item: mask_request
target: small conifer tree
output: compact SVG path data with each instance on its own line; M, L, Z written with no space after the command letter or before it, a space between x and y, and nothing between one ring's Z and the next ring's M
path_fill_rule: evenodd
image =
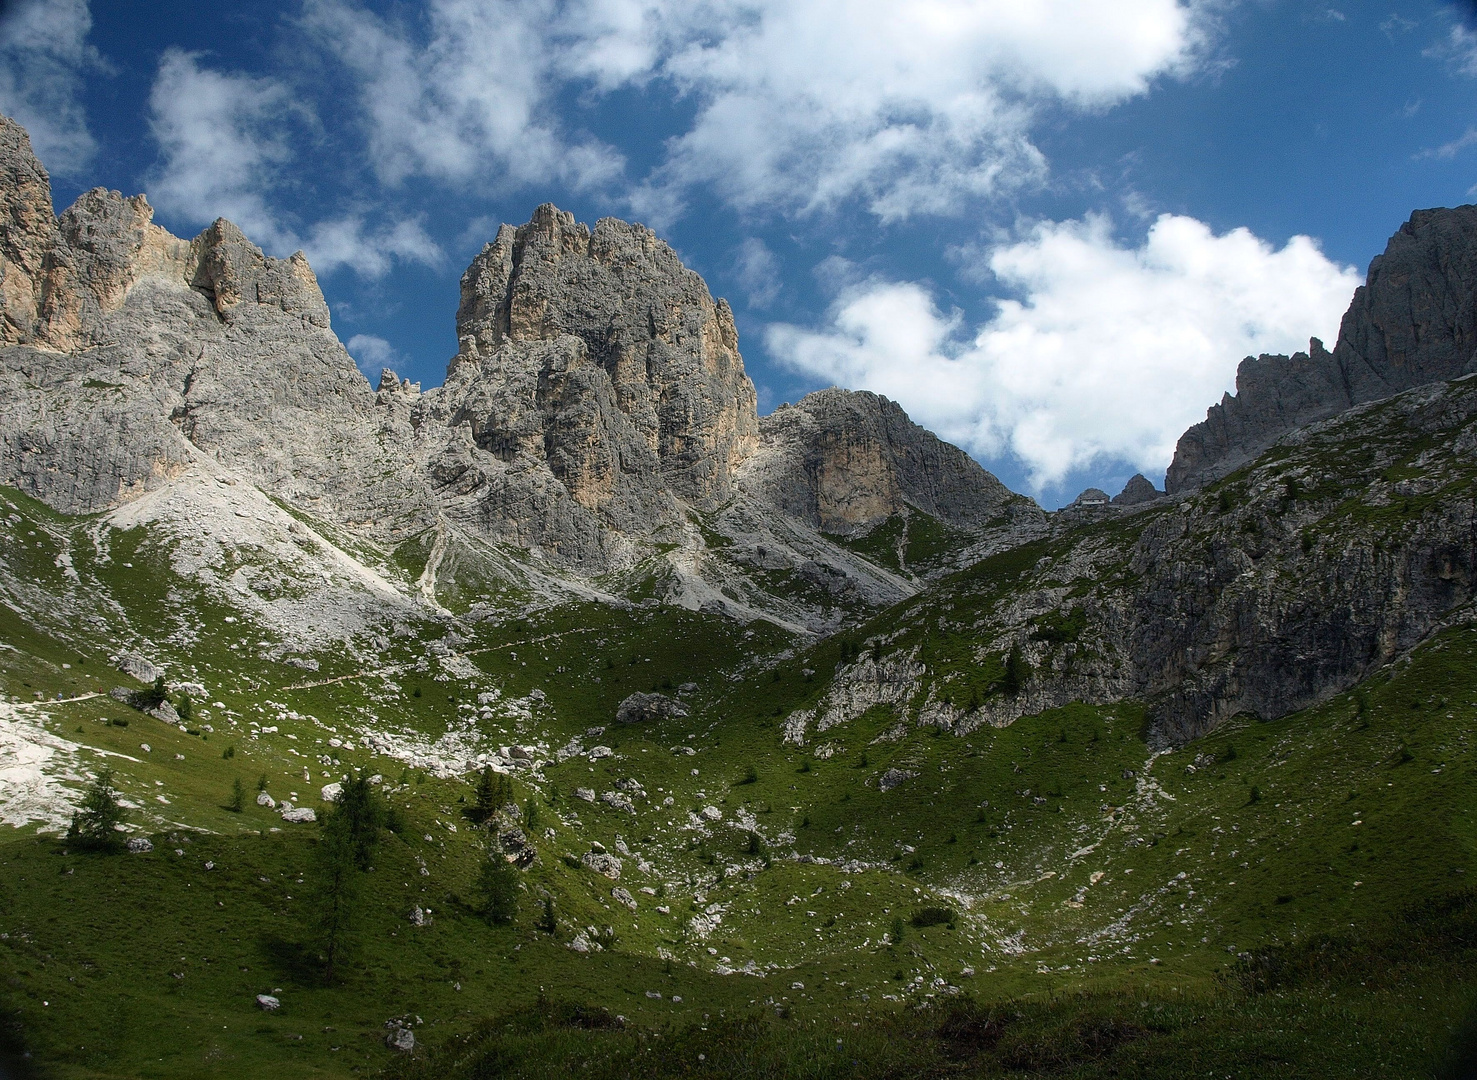
M1007 659L1003 687L1006 695L1013 698L1017 696L1023 688L1030 675L1030 668L1021 651L1019 643L1012 647Z
M356 863L356 847L349 818L340 808L333 811L325 819L314 853L311 890L311 926L316 943L324 962L324 975L329 982L333 981L337 967L349 956L355 940L354 932L359 912L361 893L360 873Z
M152 686L133 695L132 703L142 711L148 712L168 700L168 693L163 674L157 676Z
M489 850L485 859L479 869L476 887L481 899L481 913L489 922L503 924L511 922L516 918L518 903L519 879L517 871L495 847Z
M124 815L119 799L119 794L113 784L114 771L106 767L100 770L84 794L80 808L74 813L67 837L69 843L86 850L111 851L121 846L121 839L117 826L123 823Z
M502 776L496 772L489 766L484 766L476 785L473 805L465 811L466 817L479 824L487 822L498 810L505 791L505 782Z

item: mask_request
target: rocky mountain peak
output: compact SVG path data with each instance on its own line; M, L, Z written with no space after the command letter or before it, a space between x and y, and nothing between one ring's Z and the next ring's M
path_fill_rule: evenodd
M1142 473L1136 473L1125 485L1122 491L1111 500L1113 504L1121 506L1137 506L1165 497L1165 492L1158 490Z
M1165 479L1169 493L1196 487L1230 473L1295 428L1333 416L1357 404L1379 400L1416 386L1452 379L1477 370L1477 205L1416 211L1390 240L1384 253L1372 260L1365 285L1357 289L1341 324L1339 338L1331 354L1316 337L1305 354L1248 356L1238 368L1235 395L1227 395L1181 437Z
M303 253L273 259L224 218L185 241L156 226L146 197L97 188L55 217L48 179L20 126L0 120L0 478L66 513L104 513L181 482L203 499L199 473L221 471L386 550L410 542L427 562L415 589L432 600L463 576L475 592L495 581L588 591L590 575L636 574L682 604L778 617L791 625L835 625L853 605L891 603L916 587L911 579L865 561L843 545L890 517L920 512L955 528L959 547L996 546L1044 525L1039 507L1009 492L968 456L911 423L897 405L875 395L825 390L761 424L730 309L649 228L607 217L590 228L546 203L522 227L503 226L465 272L457 318L460 343L443 385L425 391L386 372L373 390L332 330L324 297ZM788 573L806 580L798 600L772 583Z
M725 301L714 301L701 277L684 266L675 252L646 227L608 217L597 222L593 230L546 203L522 227L503 226L463 275L457 325L460 348L449 369L449 380L470 363L490 374L507 366L538 362L540 380L560 374L542 367L552 355L566 360L560 372L582 382L591 378L577 372L585 362L599 369L609 381L609 403L656 459L664 483L674 494L699 506L714 506L729 496L732 470L756 449L758 433L757 398L743 365L731 311ZM566 337L578 339L582 350L571 343L549 352L512 347L537 342L557 342Z
M220 317L229 321L239 305L245 302L274 306L287 314L301 316L306 323L323 328L330 327L329 310L315 276L303 252L298 251L285 260L268 257L230 221L220 218L190 243L189 262L193 269L189 276L191 286L208 293Z
M888 518L912 507L955 527L978 528L1009 510L1023 508L1030 502L1011 492L967 454L911 421L901 407L887 398L867 391L849 391L834 387L809 394L796 404L783 406L761 421L762 449L744 468L746 486L759 491L790 515L828 533L861 534Z
M57 241L57 225L53 209L49 176L32 151L28 133L18 123L0 115L0 306L3 310L0 340L7 344L31 340L35 335L45 258Z

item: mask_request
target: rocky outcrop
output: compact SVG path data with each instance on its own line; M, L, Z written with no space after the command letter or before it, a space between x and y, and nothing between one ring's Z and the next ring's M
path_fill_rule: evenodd
M1307 353L1247 358L1237 371L1237 394L1227 395L1181 437L1166 477L1166 490L1171 493L1192 489L1232 472L1297 427L1420 385L1452 379L1477 370L1477 206L1417 211L1389 241L1385 253L1372 261L1365 285L1358 289L1342 321L1338 342L1331 354L1314 338Z
M622 724L630 724L686 717L689 711L681 702L660 693L646 693L638 692L630 695L620 702L616 715L617 721Z
M909 610L892 631L881 664L906 661L931 639L969 641L967 648L936 647L897 707L899 715L962 732L1067 705L1136 700L1148 705L1148 735L1159 746L1186 742L1241 712L1271 719L1308 707L1355 685L1453 619L1474 618L1477 548L1477 375L1416 388L1300 429L1216 491L1151 503L1111 529L1076 529L1057 534L1025 572L970 574ZM854 687L872 660L863 659L839 671L823 703ZM800 742L808 716L796 712L781 731L784 738Z
M755 392L738 351L737 333L727 302L713 300L704 282L646 227L609 218L599 220L592 231L552 205L544 203L522 227L503 226L463 276L457 326L460 347L448 377L466 365L477 365L484 379L504 378L545 387L549 400L574 405L588 414L568 424L544 425L550 468L569 477L582 504L600 504L612 484L611 469L623 467L699 507L713 507L730 495L733 469L755 450L759 433ZM483 437L500 452L519 452L530 429L501 430L497 419Z
M898 407L873 395L826 391L761 424L729 308L647 228L608 218L589 228L547 204L523 227L503 226L466 271L457 318L459 345L443 386L425 391L388 373L372 390L334 333L322 292L305 257L271 258L223 219L187 242L154 225L147 199L95 188L55 218L47 177L19 126L0 120L0 479L68 514L108 512L204 468L245 479L275 499L385 551L409 541L418 547L418 592L428 600L463 581L463 600L501 582L589 590L588 580L655 581L668 600L749 619L762 612L798 628L836 625L854 609L895 602L915 586L822 534L856 535L908 507L1003 543L1014 521L1043 517L963 454L910 423Z
M1133 476L1125 485L1124 489L1111 500L1112 504L1125 507L1131 507L1143 505L1164 497L1166 493L1155 488L1152 482L1140 473Z
M974 529L1021 514L1030 517L1040 515L1032 503L1013 493L965 453L912 422L897 404L877 394L832 388L807 395L798 404L783 406L761 421L761 447L740 472L744 489L770 502L787 515L824 532L858 535L911 507L953 526Z

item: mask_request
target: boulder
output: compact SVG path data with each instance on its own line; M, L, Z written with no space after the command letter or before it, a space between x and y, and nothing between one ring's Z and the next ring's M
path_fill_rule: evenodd
M415 1037L411 1028L402 1022L392 1021L387 1024L386 1046L393 1050L407 1054L415 1049Z
M258 1007L267 1012L276 1012L280 1007L280 1001L276 996L269 994L258 994L255 999Z
M143 837L131 837L127 842L126 847L128 852L133 853L146 853L153 851L153 845L150 839Z
M181 720L176 708L167 700L146 711L147 715L166 723L176 725L180 724Z
M606 853L591 851L582 856L581 863L588 869L614 880L619 880L622 866L620 859L613 855Z
M120 657L116 666L119 671L132 677L145 684L153 684L164 671L147 659L135 653L126 653Z
M619 791L607 791L600 796L601 801L615 809L634 814L635 808L629 796Z
M916 772L894 768L890 768L881 775L878 781L879 790L885 792L893 789L910 779L916 777Z
M618 706L616 718L619 723L626 724L689 716L686 706L679 701L659 693L649 693L636 692L624 699Z
M333 782L322 786L320 793L322 801L329 803L336 803L341 797L343 793L343 785L339 782Z

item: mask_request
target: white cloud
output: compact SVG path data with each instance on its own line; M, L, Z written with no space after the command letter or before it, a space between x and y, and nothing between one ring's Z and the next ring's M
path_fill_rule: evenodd
M590 138L572 138L561 132L552 99L562 78L552 68L557 59L555 6L545 0L433 0L426 9L428 31L423 41L406 26L391 23L346 0L308 0L303 23L316 40L338 58L358 80L369 125L371 159L381 177L392 184L414 173L457 182L482 180L536 183L559 179L577 188L604 182L619 173L623 161L615 151Z
M393 367L400 358L398 351L385 339L374 335L356 334L347 341L346 348L361 369L367 372L374 368L375 375L380 370Z
M558 103L581 91L588 100L631 86L694 104L692 126L668 142L665 159L627 196L631 207L660 221L681 212L686 190L704 185L738 208L806 212L860 198L882 220L957 210L968 197L999 193L1043 176L1047 164L1029 138L1039 107L1050 102L1085 111L1103 108L1146 91L1155 78L1184 71L1193 63L1202 34L1192 0L913 0L571 0L430 0L422 27L386 21L351 0L309 0L303 25L358 79L375 166L390 183L417 173L453 182L607 184L619 178L625 165L615 150L558 124Z
M1124 462L1152 476L1167 467L1178 436L1233 384L1236 365L1244 355L1305 349L1309 336L1332 336L1359 280L1355 268L1339 266L1324 257L1313 240L1299 235L1278 250L1241 228L1219 236L1192 218L1162 214L1136 249L1117 244L1106 217L1037 225L1024 240L994 248L988 265L997 279L1024 299L1000 301L997 313L967 340L960 340L961 316L941 312L928 292L916 284L871 280L843 290L831 313L831 325L820 333L782 324L768 329L769 352L793 368L849 387L870 389L895 399L919 422L986 459L1011 455L1023 462L1037 490L1059 483L1071 470Z
M1477 143L1477 130L1469 126L1463 135L1434 149L1425 150L1416 155L1417 159L1451 159L1469 147Z
M97 146L88 129L85 107L82 101L84 72L105 69L98 52L85 41L92 27L88 0L24 0L4 8L0 20L0 109L27 128L38 156L48 168L64 174L77 174L91 159Z
M200 66L198 55L171 48L163 55L150 97L151 130L163 154L162 168L150 184L151 199L163 210L194 223L205 223L224 216L232 221L261 245L279 249L287 237L266 202L265 193L277 180L277 170L291 158L282 121L293 103L286 87L275 80L214 71Z
M393 221L377 227L367 226L363 215L352 214L311 224L304 234L289 225L270 198L293 154L286 138L293 115L301 111L285 84L272 79L216 71L200 66L198 55L171 48L163 56L150 98L151 130L160 147L162 162L149 184L151 197L161 210L198 226L226 216L263 249L280 256L302 249L319 274L347 266L365 277L381 277L389 271L394 259L438 266L443 253L417 220Z
M757 309L768 307L778 297L781 285L780 277L781 269L779 260L761 239L751 237L746 239L739 245L734 262L735 275L746 293L748 306Z
M1445 40L1425 50L1425 55L1448 60L1463 74L1472 77L1477 77L1477 33L1458 22L1451 29Z
M1045 162L1028 137L1037 106L1050 100L1081 109L1098 109L1145 91L1153 78L1188 65L1197 37L1191 12L1175 0L1128 0L1110 5L1080 0L921 0L906 5L884 0L766 0L729 8L720 34L694 23L693 37L667 59L661 71L703 103L691 130L673 142L668 160L653 179L655 186L710 185L737 207L778 206L804 212L859 197L883 220L957 209L964 198L1003 191L1044 174Z

